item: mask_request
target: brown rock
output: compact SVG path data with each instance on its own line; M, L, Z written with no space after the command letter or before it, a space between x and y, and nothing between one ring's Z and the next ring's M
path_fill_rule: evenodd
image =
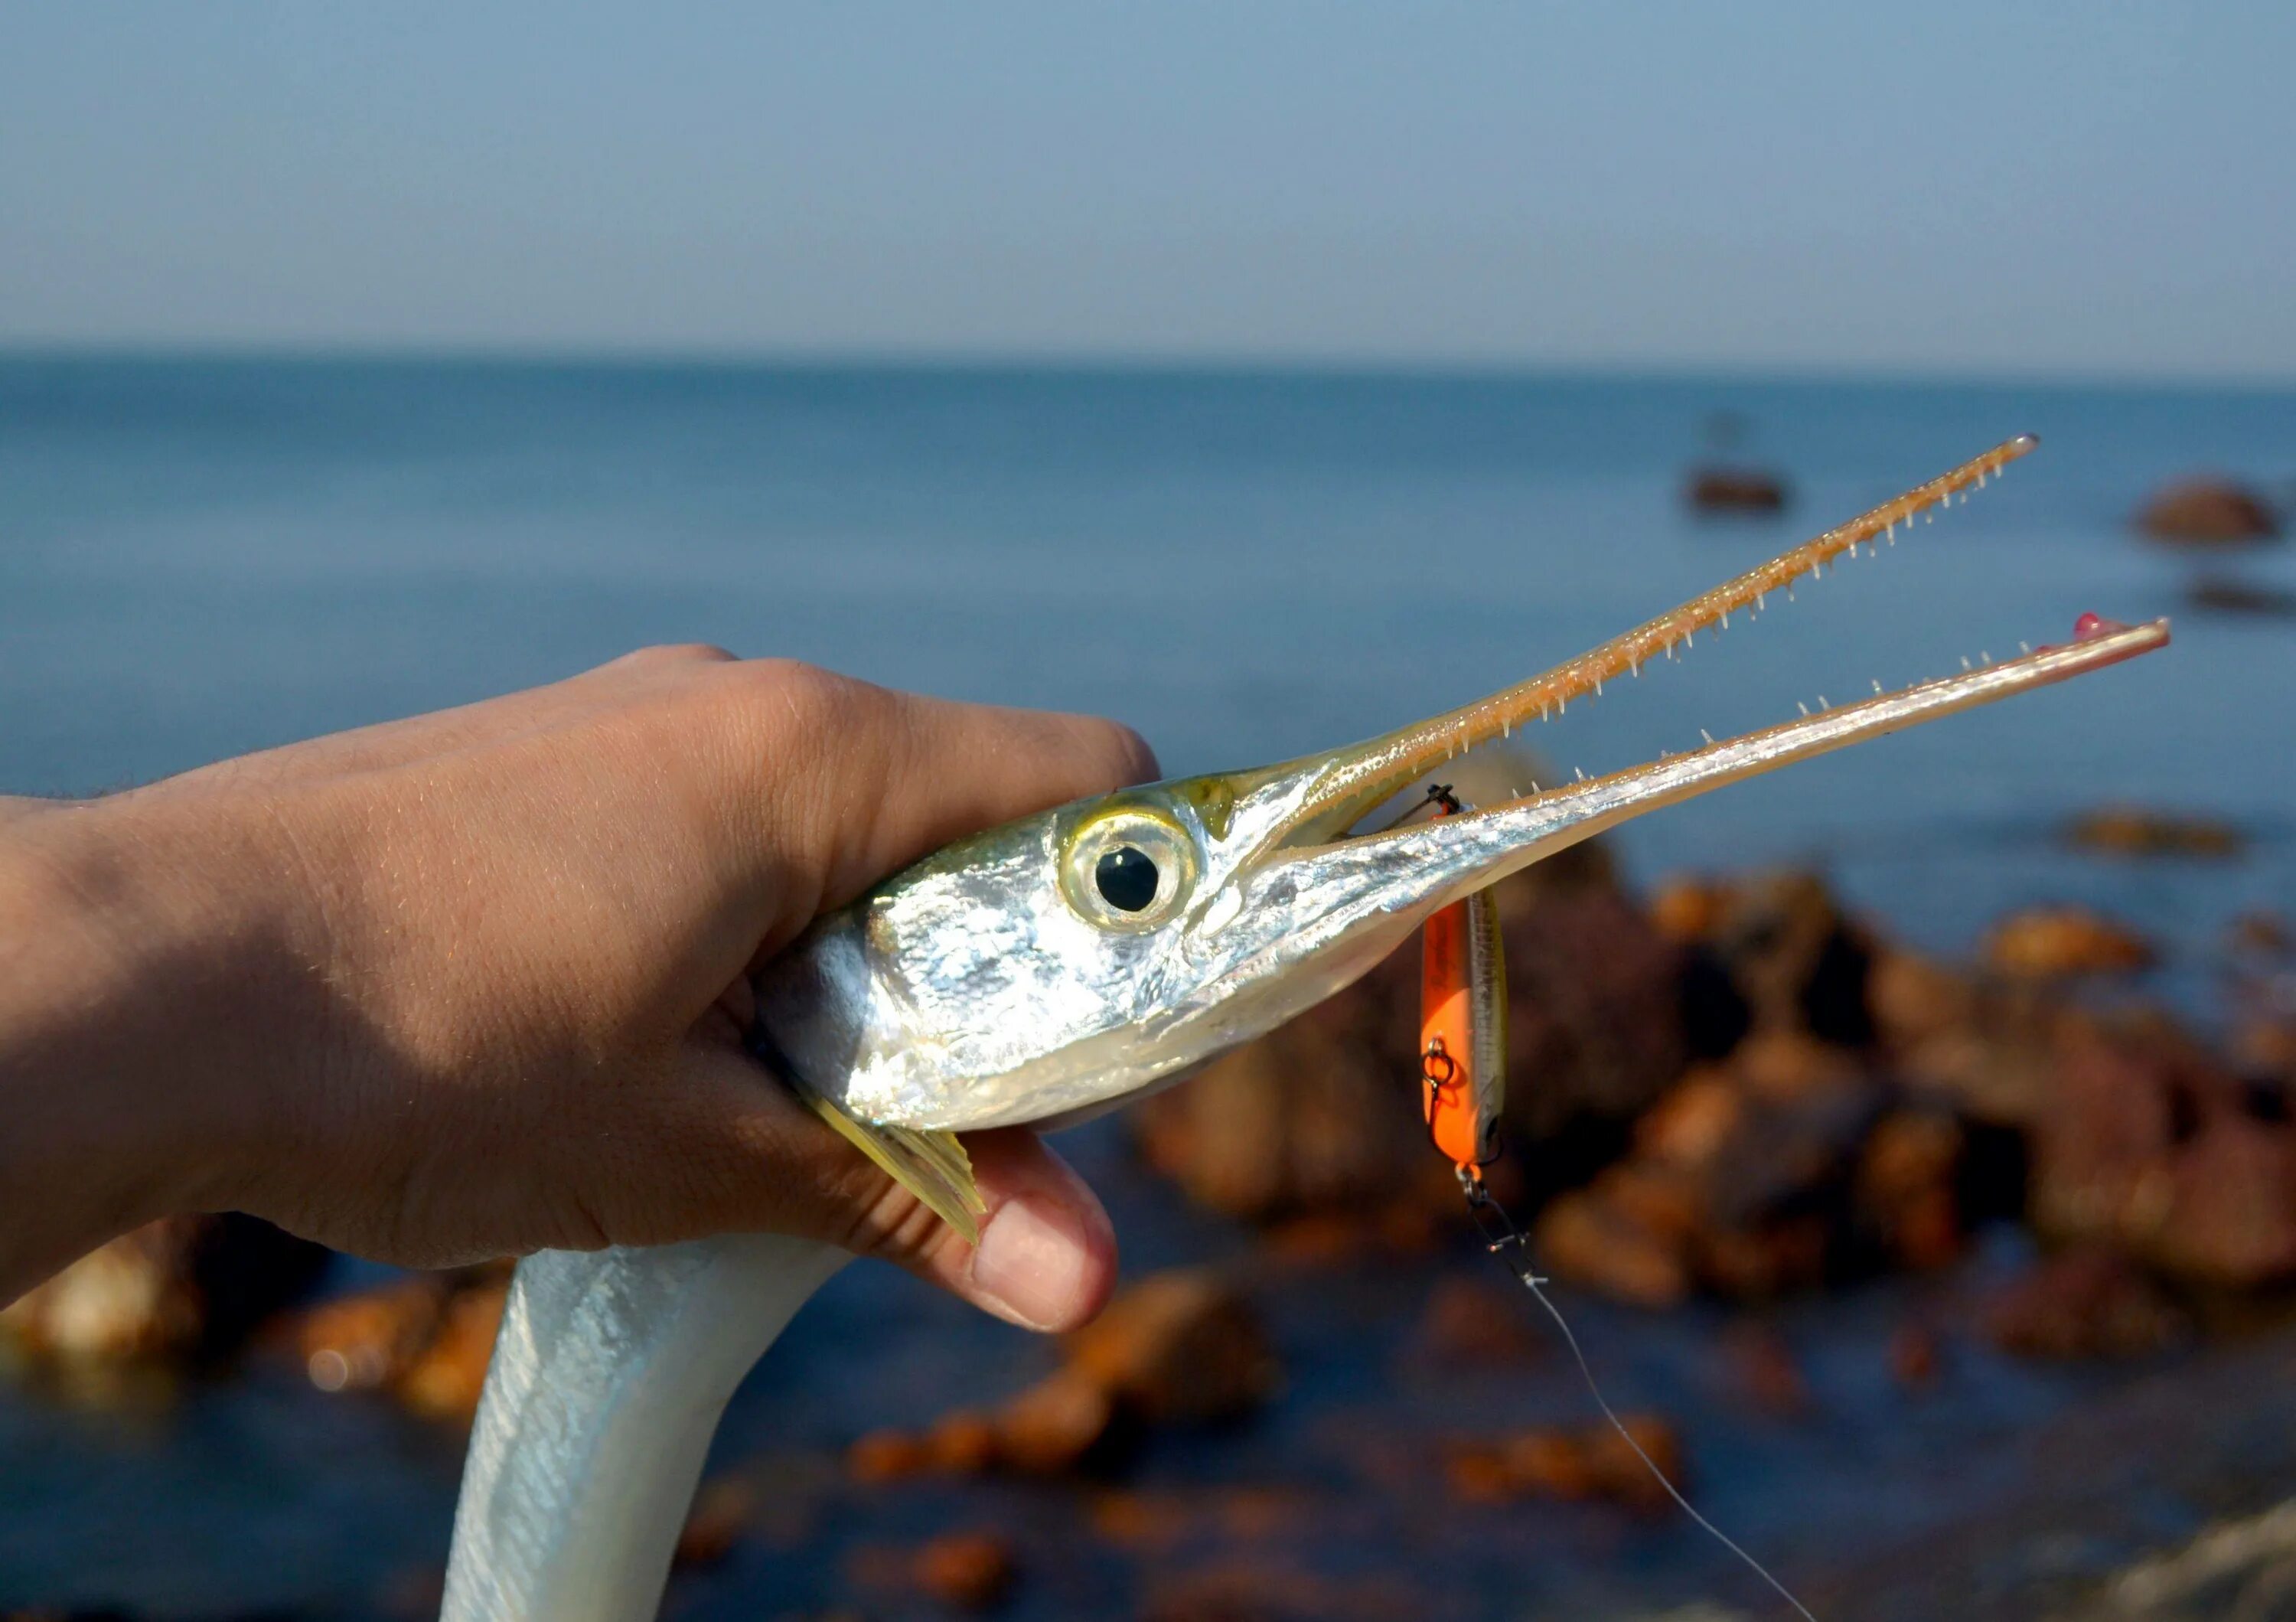
M1151 1571L1138 1622L1391 1622L1392 1618L1439 1616L1455 1608L1392 1576L1361 1570L1355 1561L1336 1573L1310 1569L1279 1553L1251 1550L1222 1556L1208 1565L1185 1569Z
M1107 1491L1094 1497L1090 1511L1093 1527L1100 1536L1122 1547L1159 1553L1177 1545L1187 1535L1193 1520L1187 1503L1168 1494L1152 1494L1131 1491Z
M1556 1277L1629 1304L1655 1309L1674 1307L1686 1298L1692 1282L1688 1261L1679 1242L1653 1233L1623 1214L1603 1197L1597 1189L1567 1193L1548 1203L1535 1225L1532 1241L1542 1266Z
M2236 951L2274 960L2296 955L2296 934L2286 918L2268 909L2257 908L2239 913L2226 928L2227 942Z
M1915 1391L1926 1390L1935 1384L1942 1370L1944 1356L1942 1345L1933 1332L1919 1325L1906 1324L1893 1332L1889 1348L1889 1365L1892 1379L1903 1389Z
M1757 1030L1729 1060L1729 1074L1752 1106L1781 1106L1788 1108L1863 1097L1867 1091L1864 1066L1851 1053L1791 1029Z
M1456 1450L1445 1462L1446 1482L1452 1495L1460 1502L1479 1504L1502 1503L1514 1497L1519 1490L1516 1478L1506 1459L1495 1448L1470 1447Z
M993 1609L1009 1594L1018 1577L1018 1565L1010 1541L993 1532L950 1534L930 1541L916 1551L912 1568L914 1586L939 1602L961 1610L979 1611Z
M168 1218L136 1230L86 1256L0 1311L0 1334L34 1364L78 1367L214 1362L236 1353L260 1324L313 1287L328 1262L329 1252L253 1217L229 1214Z
M1998 1126L2022 1126L2036 1117L2048 1087L2056 1027L2063 1014L2046 980L1980 980L1906 952L1884 948L1875 960L1869 987L1877 1030L1892 1069L1911 1089L1946 1102L1972 1120Z
M1074 1470L1109 1436L1116 1408L1108 1389L1075 1369L1062 1369L1028 1389L999 1408L993 1420L997 1462L1005 1469L1024 1475L1052 1476Z
M1151 1424L1215 1421L1236 1417L1256 1409L1280 1384L1280 1365L1255 1313L1242 1297L1209 1270L1177 1269L1149 1275L1120 1292L1098 1319L1069 1339L1070 1366L1140 1419Z
M2003 974L2030 979L2053 979L2088 974L2128 972L2151 966L2156 957L2150 945L2136 932L2085 908L2072 906L2034 907L2008 914L1995 922L1981 948L1988 964Z
M2240 856L2245 846L2245 837L2234 825L2218 819L2186 814L2176 814L2129 806L2102 807L2073 818L2064 831L2065 840L2076 848L2114 856L2138 857L2167 856L2218 859Z
M2172 1275L2217 1286L2248 1288L2296 1276L2296 1125L2255 1108L2251 1091L2225 1072L2211 1055L2163 1019L2136 1015L2107 1025L2090 1020L2064 1021L2048 1108L2033 1128L2033 1219L2046 1232L2067 1240L2115 1244Z
M2058 1359L2120 1358L2146 1356L2165 1348L2189 1331L2188 1321L2144 1274L2115 1251L2092 1246L2053 1257L1997 1295L1988 1305L1984 1315L1988 1334L2004 1349L2023 1356Z
M701 1484L674 1552L674 1565L682 1568L706 1568L721 1562L730 1554L746 1531L757 1508L758 1492L754 1484L739 1477L722 1477Z
M891 1429L882 1429L864 1434L851 1444L846 1454L846 1470L853 1479L863 1484L876 1485L904 1479L921 1474L933 1467L933 1455L922 1438Z
M1652 892L1647 908L1652 926L1662 938L1679 946L1701 944L1710 938L1725 917L1728 891L1723 883L1698 875L1677 875L1660 882Z
M988 1417L972 1410L956 1410L940 1417L923 1438L923 1452L931 1470L948 1474L974 1475L988 1472L998 1462L996 1428Z
M1733 1330L1727 1339L1727 1355L1736 1386L1754 1406L1780 1417L1797 1417L1808 1412L1810 1405L1809 1388L1789 1343L1776 1331L1759 1324L1742 1324Z
M1692 1071L1680 1085L1660 1098L1635 1125L1635 1146L1638 1159L1696 1177L1707 1176L1745 1132L1750 1106L1746 1095L1722 1069L1708 1068Z
M1392 975L1377 974L1281 1028L1214 1061L1199 1078L1143 1101L1128 1116L1145 1159L1201 1204L1232 1216L1263 1221L1306 1210L1349 1210L1427 1176L1431 1155L1422 1135L1411 1132L1414 1039L1386 1040Z
M2247 1090L2251 1111L2268 1119L2284 1119L2296 1110L2288 1099L2289 1085L2296 1083L2296 1016L2263 1012L2242 1022L2231 1043L2231 1061L2253 1081Z
M1577 1427L1539 1427L1495 1446L1479 1443L1455 1449L1447 1460L1447 1477L1453 1494L1464 1501L1490 1503L1524 1495L1567 1501L1602 1499L1644 1511L1663 1507L1670 1502L1664 1487L1652 1473L1652 1463L1679 1486L1683 1479L1684 1459L1677 1434L1665 1420L1651 1414L1623 1415L1624 1436L1605 1422Z
M1923 1110L1898 1110L1879 1120L1861 1150L1855 1194L1861 1219L1897 1264L1919 1271L1937 1269L1959 1257L1963 1234L1956 1185L1965 1141L1960 1125L1948 1116Z
M1867 986L1869 1004L1880 1039L1894 1052L1906 1053L1946 1033L1965 1030L1974 1023L1978 1011L1978 991L1967 976L1901 947L1883 946L1872 963Z
M1750 875L1729 882L1723 889L1721 915L1706 941L1748 1004L1756 1029L1806 1033L1831 1044L1857 1047L1872 1041L1874 1031L1866 988L1873 946L1866 931L1846 917L1823 879L1809 872L1788 871Z
M1685 480L1684 496L1686 504L1697 512L1770 515L1784 512L1789 494L1784 480L1777 474L1763 470L1742 467L1710 466L1693 469Z
M1521 1290L1456 1275L1439 1279L1431 1290L1413 1339L1412 1361L1440 1366L1505 1365L1532 1360L1540 1351L1540 1342L1525 1319Z
M2141 509L2136 520L2140 529L2152 538L2178 544L2216 544L2274 538L2279 532L2279 517L2260 495L2225 479L2196 478L2168 485L2151 497Z
M1702 1283L1719 1295L1740 1301L1767 1301L1797 1290L1814 1288L1824 1282L1833 1242L1833 1223L1824 1213L1775 1217L1750 1226L1717 1228L1701 1236L1697 1265Z
M1686 1462L1677 1433L1669 1422L1656 1414L1628 1414L1621 1417L1626 1436L1607 1426L1590 1429L1587 1434L1587 1460L1598 1495L1647 1513L1666 1510L1671 1501L1652 1467L1679 1489L1686 1479Z
M1500 1478L1510 1495L1521 1493L1560 1500L1579 1500L1594 1496L1596 1483L1585 1438L1577 1432L1554 1429L1530 1431L1506 1443L1495 1458L1504 1474Z
M2262 618L2296 619L2296 593L2253 580L2237 580L2227 575L2203 575L2185 587L2185 600L2195 608L2218 614L2251 614Z

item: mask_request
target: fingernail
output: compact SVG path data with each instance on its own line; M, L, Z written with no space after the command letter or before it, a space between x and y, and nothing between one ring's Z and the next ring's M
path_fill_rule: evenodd
M1030 1329L1047 1330L1070 1320L1090 1263L1087 1248L1073 1220L1062 1220L1065 1212L1048 1212L1022 1196L1003 1203L983 1229L972 1266L972 1281L987 1306L1013 1322Z

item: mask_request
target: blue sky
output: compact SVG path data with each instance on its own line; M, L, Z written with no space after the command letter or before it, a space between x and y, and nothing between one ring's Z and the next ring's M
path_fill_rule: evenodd
M2296 379L2296 5L1486 4L190 5L72 2L0 12L0 342L1402 362Z

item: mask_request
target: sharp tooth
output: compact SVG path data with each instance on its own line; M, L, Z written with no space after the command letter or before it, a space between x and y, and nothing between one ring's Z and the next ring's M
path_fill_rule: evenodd
M1882 684L1877 679L1873 679L1871 684L1875 696L1880 696L1883 694L1884 691Z
M1704 742L1711 747L1716 741L1710 731L1705 728L1701 727L1701 733Z
M1808 703L1797 700L1798 708L1801 715L1806 717L1810 714Z

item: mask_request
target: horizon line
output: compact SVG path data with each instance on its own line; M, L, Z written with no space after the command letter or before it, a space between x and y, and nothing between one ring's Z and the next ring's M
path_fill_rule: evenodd
M0 334L0 362L454 365L611 370L686 370L1267 378L1450 381L1545 381L1707 382L1738 386L1854 384L1913 388L2136 389L2296 393L2296 373L2165 372L2102 367L1944 370L1886 363L1751 362L1682 359L1504 356L1489 358L1232 351L1172 352L936 347L726 346L144 339L33 339Z

